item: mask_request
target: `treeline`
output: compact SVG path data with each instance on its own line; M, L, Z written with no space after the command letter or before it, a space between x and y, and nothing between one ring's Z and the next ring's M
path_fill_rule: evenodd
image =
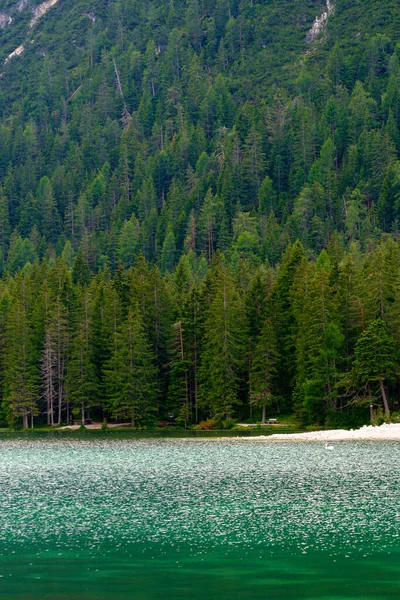
M141 254L129 270L120 265L113 276L107 267L93 276L81 252L76 257L71 270L62 259L28 265L16 275L1 280L0 317L2 419L9 424L29 426L34 422L54 425L88 417L129 420L136 426L150 426L172 412L183 426L212 418L214 423L234 418L259 420L281 411L294 410L303 423L358 424L369 420L371 406L389 416L399 405L398 361L400 346L400 245L390 236L383 237L368 254L362 254L357 242L347 251L336 234L316 260L309 260L300 241L288 247L279 268L243 256L237 261L217 252L210 264L190 251L180 259L177 269L163 276L157 266L150 265Z

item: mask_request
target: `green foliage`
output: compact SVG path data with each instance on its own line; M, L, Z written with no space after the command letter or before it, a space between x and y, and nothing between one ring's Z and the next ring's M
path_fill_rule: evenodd
M250 400L255 407L261 407L263 410L262 423L265 423L266 415L266 409L271 407L276 393L277 364L279 360L278 345L273 325L270 319L266 319L264 323L257 342L251 367L250 380Z
M232 415L247 417L251 410L295 410L305 425L316 421L344 425L368 419L363 402L382 398L386 413L398 407L397 359L400 341L399 283L400 159L400 51L397 43L400 15L396 0L354 2L339 0L323 35L312 42L307 33L325 5L321 0L272 2L165 2L78 0L58 3L29 30L30 8L7 1L2 8L13 20L1 31L0 154L0 327L2 417L26 425L29 417L53 423L68 422L72 411L83 420L91 413L98 419L114 417L147 421L157 412L162 419L171 410L182 425ZM6 57L24 42L25 52L5 63Z
M62 254L69 265L76 255L75 280L86 278L84 261L93 271L120 261L128 269L140 251L164 272L174 269L182 254L190 216L192 249L211 259L217 249L234 251L235 256L249 254L278 261L288 244L300 237L309 250L318 254L335 229L365 244L382 231L393 232L399 217L396 160L400 150L397 31L399 18L396 6L340 2L329 20L327 34L310 46L306 35L322 5L316 0L301 5L296 1L226 5L212 2L201 16L196 3L158 4L119 0L108 9L98 0L90 6L83 0L51 8L29 33L27 8L19 13L10 4L13 20L2 32L3 59L25 40L26 51L5 65L0 103L0 246L6 268L13 273L27 262ZM276 219L275 248L270 240L260 243L260 227L266 218ZM242 212L250 212L256 226L238 233L232 225ZM40 60L35 50L40 37Z
M28 417L32 418L38 414L38 399L39 395L38 380L38 365L33 342L33 337L26 308L21 302L17 301L10 307L5 332L6 345L4 390L3 401L9 424L22 417L23 428L28 428Z
M370 398L381 396L386 417L390 417L390 410L386 395L384 384L387 381L395 380L398 370L398 352L394 338L387 332L386 325L382 320L379 319L372 322L359 338L355 348L355 360L352 375L355 382L363 388L363 396ZM374 390L374 384L379 384L378 392Z
M95 404L98 393L98 387L94 365L91 359L90 320L89 307L90 299L89 295L86 291L78 300L78 304L76 308L75 334L71 343L66 383L67 397L72 409L74 415L84 423L89 408Z
M222 420L222 428L226 430L230 430L234 428L237 423L238 422L234 419L230 418L231 419L226 419Z
M147 340L142 316L137 305L134 309L129 310L126 320L114 335L114 342L110 360L105 365L105 384L108 394L112 414L119 418L129 418L134 428L136 420L140 420L156 409L157 392L156 387L156 369L154 365L154 358Z
M355 350L355 369L357 377L360 381L371 381L390 378L394 376L397 370L396 349L395 341L391 335L387 333L385 324L380 319L372 322L357 342Z
M209 409L214 417L219 418L226 413L228 419L230 414L238 404L238 398L240 374L245 359L246 349L245 343L246 329L246 320L244 306L231 278L227 273L221 270L219 274L219 280L216 284L215 296L207 312L207 318L205 324L204 351L202 357L201 373L202 389L202 407Z

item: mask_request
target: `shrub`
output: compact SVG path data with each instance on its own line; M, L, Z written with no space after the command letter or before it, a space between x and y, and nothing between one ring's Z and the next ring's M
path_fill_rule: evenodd
M222 421L222 425L223 429L225 429L229 430L233 428L236 425L237 421L233 419L230 418Z
M199 423L196 427L196 429L203 430L212 430L214 427L215 429L215 423L213 419L208 419Z
M390 421L392 423L400 423L400 412L394 412L391 414Z
M372 420L371 419L371 424L375 426L379 426L389 421L388 420L382 410L383 409L379 409L374 411L374 416Z

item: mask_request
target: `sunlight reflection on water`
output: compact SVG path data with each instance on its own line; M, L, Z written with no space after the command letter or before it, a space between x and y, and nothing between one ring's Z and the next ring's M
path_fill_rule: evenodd
M32 439L17 437L0 440L0 542L2 548L29 546L42 553L47 547L87 549L96 553L111 546L129 554L133 544L155 545L160 552L167 546L189 545L193 553L205 552L215 547L254 549L258 546L265 552L286 548L292 552L302 553L317 549L327 551L330 555L360 553L364 555L387 548L398 540L400 529L400 444L364 442L336 444L334 452L326 452L322 444L255 443L249 440L194 441L180 440L85 439L72 437Z

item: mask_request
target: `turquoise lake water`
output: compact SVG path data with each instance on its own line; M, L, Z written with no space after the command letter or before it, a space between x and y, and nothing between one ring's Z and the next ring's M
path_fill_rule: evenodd
M140 438L127 435L44 435L0 435L0 597L9 600L91 600L304 599L311 600L400 598L400 443L337 442L332 452L317 443L260 442L251 439L193 440Z

